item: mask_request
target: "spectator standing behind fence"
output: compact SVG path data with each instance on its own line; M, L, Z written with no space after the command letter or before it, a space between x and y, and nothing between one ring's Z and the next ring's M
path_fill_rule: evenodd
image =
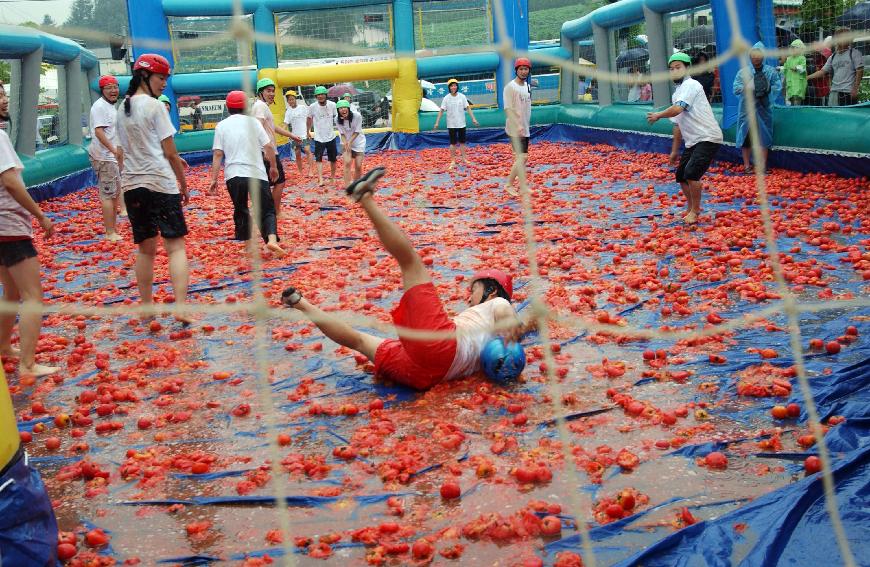
M831 89L828 99L828 106L841 106L857 104L860 84L863 78L864 68L863 54L852 46L852 40L837 40L834 53L828 59L822 68L810 75L807 79L812 80L827 74L832 74ZM837 30L837 35L849 33L848 29Z
M803 52L805 45L800 39L795 39L790 45L793 49L801 51L784 58L783 66L785 82L785 99L793 106L798 106L803 104L807 89L807 64L806 57Z
M702 86L709 103L712 102L714 91L714 87L716 80L716 76L712 69L695 75L694 77ZM697 54L694 64L699 66L706 65L709 61L709 57L706 52L702 51Z
M733 92L740 97L740 106L737 125L736 145L742 148L744 165L746 173L752 173L751 158L751 141L750 137L747 104L747 96L755 96L755 110L758 126L759 138L758 143L762 148L763 162L758 165L762 170L766 168L768 152L773 140L773 120L772 116L773 98L782 90L782 82L780 74L774 67L764 64L763 43L759 41L755 44L750 52L751 65L742 69L735 78L733 85Z
M640 67L636 65L633 65L630 72L631 77L630 88L627 97L627 102L646 102L651 100L651 85L643 76Z
M830 78L824 74L814 79L809 78L815 71L821 69L831 54L831 49L824 47L807 55L808 87L806 105L825 106L830 92Z

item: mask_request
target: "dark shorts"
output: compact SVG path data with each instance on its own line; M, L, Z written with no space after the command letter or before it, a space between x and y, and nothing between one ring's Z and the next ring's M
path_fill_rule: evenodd
M466 142L466 128L465 127L461 128L448 128L449 139L450 141L450 145L465 144Z
M399 339L388 339L382 342L375 354L375 374L419 390L427 389L443 380L452 365L456 351L456 340L452 337L437 339L413 339L400 337ZM398 326L417 330L440 331L453 331L456 327L446 312L432 282L418 285L406 291L403 295L398 306L392 312L393 321Z
M182 207L182 196L178 194L168 194L156 192L140 187L124 192L124 198L134 239L134 243L138 244L147 239L160 235L166 239L180 238L189 233L187 228Z
M37 252L33 244L32 239L27 238L22 240L6 241L0 242L0 266L7 267L11 267L27 259L37 256Z
M356 158L362 156L364 157L365 153L366 152L351 150L351 157L355 159Z
M38 472L29 466L27 456L20 452L7 465L0 476L0 539L0 556L4 566L53 566L57 564L58 527L49 496Z
M336 138L328 142L323 142L315 141L314 157L317 162L321 162L325 150L327 154L328 161L333 163L337 161L337 149Z
M294 151L299 151L307 153L310 153L310 146L307 142L307 140L303 138L301 141L292 141L291 143Z
M285 174L280 156L276 154L276 167L278 171L278 175L277 179L273 183L270 179L269 184L270 187L285 183L286 179ZM264 157L264 163L267 174L267 176L269 175L270 165L268 160Z
M518 137L519 144L521 153L528 155L530 138L528 137ZM511 139L511 146L513 150L513 146L514 147L513 143L513 139Z
M679 164L676 171L676 181L680 183L688 181L699 181L709 167L718 150L720 145L716 143L704 141L698 143L690 148L686 148L682 154Z

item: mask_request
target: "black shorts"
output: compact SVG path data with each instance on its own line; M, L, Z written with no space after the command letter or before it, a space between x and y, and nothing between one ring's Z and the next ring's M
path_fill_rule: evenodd
M712 142L704 141L698 143L690 148L686 148L682 154L679 164L676 171L676 181L681 183L688 181L698 181L706 172L719 149L720 145Z
M286 179L285 174L280 156L276 154L276 166L278 173L277 179L273 183L270 179L269 184L270 187L285 183ZM268 159L264 155L264 163L267 174L267 178L269 176L270 166Z
M450 141L450 145L465 144L466 142L466 127L460 128L448 128L449 139Z
M314 153L316 162L321 162L325 150L327 154L328 161L333 163L337 161L337 147L336 140L334 137L332 141L326 142L320 142L315 140L315 148Z
M6 241L0 242L0 266L7 267L11 267L27 259L37 256L37 252L33 244L32 239L27 238L22 240Z
M182 196L178 194L169 194L156 192L142 187L124 192L124 199L134 239L134 243L138 244L147 239L155 237L159 234L166 239L179 238L185 236L188 232L182 208Z
M530 138L528 137L519 137L515 139L519 141L520 152L524 154L528 154ZM513 138L510 138L512 150L514 147L514 140Z

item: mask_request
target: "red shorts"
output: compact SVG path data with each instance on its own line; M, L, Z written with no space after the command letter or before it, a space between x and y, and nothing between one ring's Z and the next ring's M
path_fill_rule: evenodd
M456 341L454 337L440 339L417 339L405 338L385 340L378 348L375 355L375 375L421 390L432 387L445 377L453 362L456 351ZM392 312L393 321L398 326L418 330L441 331L453 331L456 327L445 311L432 282L414 286L404 293L399 304Z

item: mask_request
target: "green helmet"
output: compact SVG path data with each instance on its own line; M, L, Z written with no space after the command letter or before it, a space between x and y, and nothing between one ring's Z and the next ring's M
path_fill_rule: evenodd
M328 93L327 88L323 86L320 86L316 87L314 92L315 96L323 94L323 95L327 95Z
M339 100L336 104L336 109L345 108L350 108L350 103L346 100Z
M162 103L169 104L171 108L172 105L171 100L165 95L161 94L158 98L157 100Z
M681 52L677 52L670 56L668 60L668 65L674 61L678 61L682 62L687 66L691 64L691 58L688 54Z
M272 79L266 78L258 80L256 86L256 90L258 94L264 89L270 86L277 87L275 83Z

